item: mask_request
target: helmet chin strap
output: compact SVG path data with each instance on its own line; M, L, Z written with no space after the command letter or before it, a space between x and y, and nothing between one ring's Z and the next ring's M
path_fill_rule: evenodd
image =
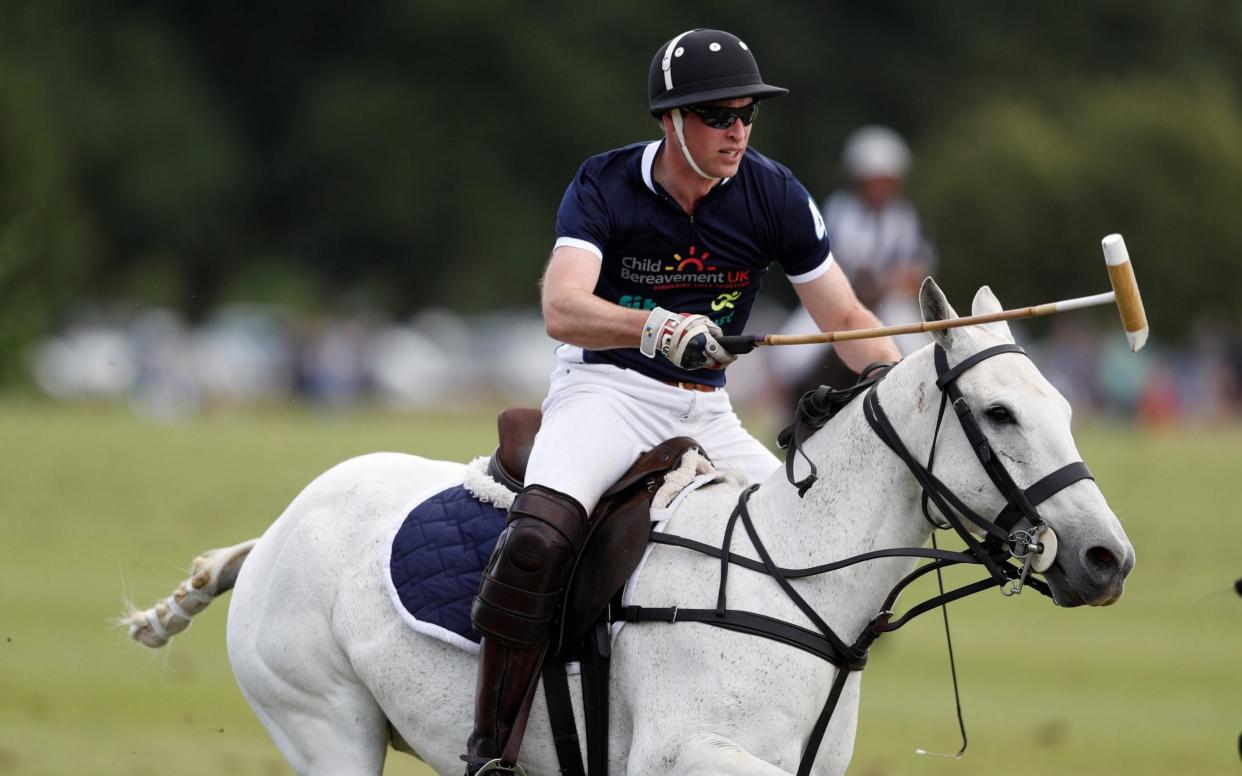
M680 147L684 157L693 171L703 178L709 180L717 180L717 179L703 172L697 164L689 151L684 138L683 121L682 109L675 108L670 111L671 118Z

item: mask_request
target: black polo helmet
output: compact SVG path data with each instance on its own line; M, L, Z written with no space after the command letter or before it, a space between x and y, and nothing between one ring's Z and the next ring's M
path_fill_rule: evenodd
M649 68L649 107L653 116L658 117L668 110L718 100L751 96L758 100L787 94L789 90L764 83L754 56L747 45L733 34L717 30L701 28L682 33L668 41L656 51Z

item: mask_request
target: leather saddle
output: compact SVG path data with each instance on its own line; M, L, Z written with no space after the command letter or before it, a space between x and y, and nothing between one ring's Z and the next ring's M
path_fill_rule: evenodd
M664 442L639 457L631 467L602 497L590 516L591 529L585 547L573 569L557 630L550 645L550 654L556 654L581 642L610 601L637 567L648 543L650 531L650 506L655 493L662 484L664 474L676 467L687 449L702 449L690 437L675 437ZM522 489L529 457L542 417L539 409L515 408L503 411L498 418L499 445L489 461L488 473L515 493Z

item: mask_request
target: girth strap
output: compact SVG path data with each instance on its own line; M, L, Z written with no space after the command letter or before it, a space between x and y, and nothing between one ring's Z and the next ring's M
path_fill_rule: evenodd
M587 765L590 776L607 776L609 756L609 686L611 658L610 624L603 615L583 640L580 658L583 710L587 741Z
M550 655L543 664L542 677L553 740L562 776L608 776L608 693L611 644L608 618L601 616L578 646L587 755L587 763L583 765L581 742L576 725L566 672L567 658L565 654Z
M562 774L566 776L585 776L586 773L582 763L580 743L575 722L564 660L559 656L551 656L543 663L542 676L553 740Z

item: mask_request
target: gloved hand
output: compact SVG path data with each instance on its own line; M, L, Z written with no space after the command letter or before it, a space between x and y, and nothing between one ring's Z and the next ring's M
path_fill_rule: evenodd
M704 368L721 369L736 360L736 356L726 350L715 339L722 334L721 329L706 316L686 313L676 313L657 307L650 314L644 328L640 343L640 351L649 358L654 358L657 352L662 354L677 366L689 370Z

